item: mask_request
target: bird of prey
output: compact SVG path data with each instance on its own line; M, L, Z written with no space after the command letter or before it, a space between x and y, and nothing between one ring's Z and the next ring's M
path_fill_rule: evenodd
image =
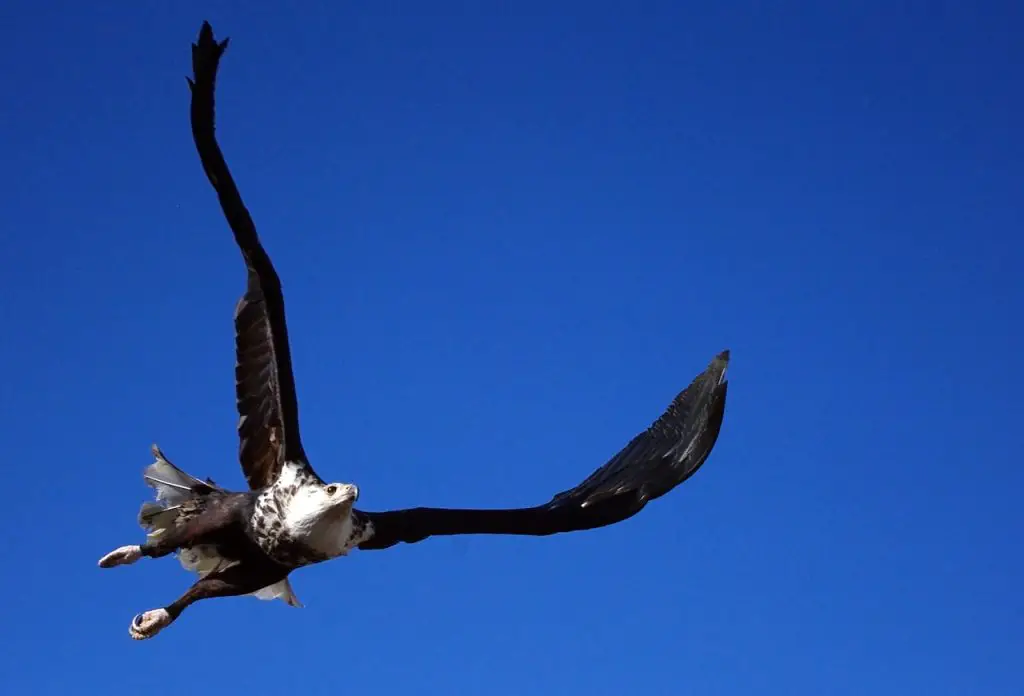
M211 26L205 21L192 48L191 127L199 158L246 264L247 287L235 310L236 388L240 462L249 490L239 493L184 473L153 445L154 462L144 470L144 481L155 490L155 501L143 503L137 520L146 533L145 543L120 547L100 558L99 567L108 568L176 553L182 565L200 577L177 601L134 616L128 633L137 640L150 638L176 620L187 606L207 598L250 595L301 606L288 581L292 570L349 554L352 549L377 550L441 535L493 534L542 536L606 526L634 516L651 500L664 495L691 476L706 461L719 435L725 408L729 351L723 351L677 396L658 419L582 483L535 507L512 509L453 509L422 507L371 513L354 507L360 492L354 484L324 482L306 459L300 435L296 390L291 366L281 283L230 173L214 134L214 99L216 72L229 41L216 41Z

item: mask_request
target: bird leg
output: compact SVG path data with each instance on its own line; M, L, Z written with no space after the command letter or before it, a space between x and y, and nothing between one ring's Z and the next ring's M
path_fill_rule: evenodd
M193 524L197 522L202 522L201 518L177 529L169 530L156 541L148 541L140 545L127 545L119 547L104 555L98 562L99 568L112 568L117 566L133 564L145 556L153 558L161 558L182 548L201 543L202 538L217 529L209 530L201 525Z
M145 556L153 558L158 558L172 553L180 548L184 548L201 542L201 538L213 530L208 530L205 525L194 524L202 521L201 517L179 528L169 530L156 541L148 541L140 545L127 545L119 547L104 555L98 562L99 568L112 568L117 566L133 564Z
M221 534L230 530L231 526L237 522L233 510L222 506L215 506L203 512L182 524L170 527L154 539L150 539L140 545L130 545L122 546L104 555L98 562L100 568L109 568L134 563L144 556L152 558L160 558L181 549L206 543L214 543Z
M195 582L180 598L165 607L146 611L134 617L129 629L130 636L136 641L151 638L178 618L187 607L200 600L221 597L246 595L283 580L291 570L268 560L264 562L240 564L208 575Z

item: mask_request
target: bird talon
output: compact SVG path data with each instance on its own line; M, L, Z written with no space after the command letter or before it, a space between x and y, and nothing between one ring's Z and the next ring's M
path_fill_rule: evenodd
M136 640L142 640L150 638L154 636L161 630L171 623L172 619L169 613L166 609L154 609L135 616L132 621L129 630L130 637Z

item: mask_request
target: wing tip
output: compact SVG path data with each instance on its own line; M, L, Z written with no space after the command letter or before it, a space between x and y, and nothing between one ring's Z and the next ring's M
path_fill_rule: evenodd
M731 357L731 350L727 348L719 352L713 359L710 364L710 367L724 370L728 367Z
M196 43L194 45L203 47L208 46L213 46L222 53L230 41L230 37L226 37L220 41L216 41L213 28L211 24L208 20L204 20L201 25Z
M705 371L705 374L710 377L714 376L718 378L714 381L719 385L724 385L727 381L727 374L732 352L727 348L717 354L711 361Z

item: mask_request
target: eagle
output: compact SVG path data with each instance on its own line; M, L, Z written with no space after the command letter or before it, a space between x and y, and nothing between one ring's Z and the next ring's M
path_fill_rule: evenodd
M602 527L628 519L693 475L708 457L719 436L725 409L729 350L722 351L680 392L657 420L578 485L535 507L508 509L460 509L423 507L375 512L355 508L360 488L350 483L324 482L308 461L300 436L297 396L290 357L282 285L232 177L215 136L214 111L215 78L229 39L215 40L212 27L205 21L192 48L193 76L187 78L191 93L190 119L193 138L202 165L245 262L248 284L234 311L239 459L249 490L237 492L187 474L172 463L156 445L151 448L155 461L143 470L143 479L155 492L155 499L142 504L137 521L146 533L144 543L119 547L103 556L98 564L103 569L176 554L182 566L199 577L183 595L165 606L134 615L128 631L134 640L150 639L177 619L187 607L203 599L248 595L301 607L288 579L295 569L347 555L351 550L378 550L442 535L490 534L543 536Z

